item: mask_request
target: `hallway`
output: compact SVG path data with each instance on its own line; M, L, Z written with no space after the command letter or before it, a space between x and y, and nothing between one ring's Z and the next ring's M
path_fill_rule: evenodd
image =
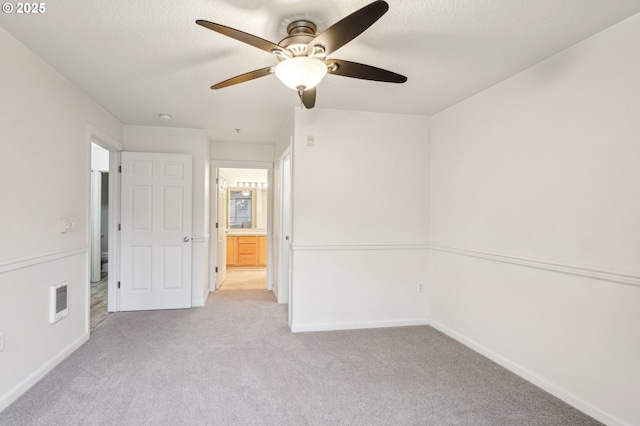
M227 267L227 274L225 280L219 290L255 290L266 289L266 268L262 267Z

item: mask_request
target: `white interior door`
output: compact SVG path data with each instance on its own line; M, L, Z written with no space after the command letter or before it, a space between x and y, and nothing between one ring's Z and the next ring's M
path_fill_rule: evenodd
M217 250L217 261L218 273L216 283L216 289L218 289L223 283L226 278L226 261L227 209L227 200L226 179L218 174L217 197L217 239L218 243Z
M121 199L121 264L120 311L187 308L191 307L192 207L192 155L122 152Z

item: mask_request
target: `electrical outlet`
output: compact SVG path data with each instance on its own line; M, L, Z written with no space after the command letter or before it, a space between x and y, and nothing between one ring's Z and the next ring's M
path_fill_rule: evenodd
M422 282L418 282L417 285L417 291L418 293L422 293L423 291L423 284Z
M0 332L0 351L1 353L4 349L4 333L2 332Z

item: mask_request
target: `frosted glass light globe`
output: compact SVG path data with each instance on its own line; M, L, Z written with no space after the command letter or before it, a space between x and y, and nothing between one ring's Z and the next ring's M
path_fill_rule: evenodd
M322 60L306 57L295 57L284 60L276 65L275 70L276 76L288 87L294 90L307 90L316 86L323 78L327 72L327 66Z

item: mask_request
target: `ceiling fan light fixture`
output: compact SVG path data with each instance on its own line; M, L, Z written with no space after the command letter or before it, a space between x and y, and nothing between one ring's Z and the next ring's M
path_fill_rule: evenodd
M275 75L288 87L297 91L310 89L316 86L324 77L327 73L327 66L322 60L308 57L294 57L278 63L275 68Z
M278 61L277 65L254 70L223 81L210 87L215 90L267 76L274 73L282 83L298 93L302 106L308 109L314 108L316 100L316 87L326 74L372 81L392 83L403 83L408 80L405 76L366 64L336 59L327 59L332 53L344 46L370 27L388 11L389 5L385 0L375 0L332 25L317 35L317 26L307 19L298 19L288 24L286 37L276 44L240 30L203 20L197 20L196 24L264 51L275 55Z

